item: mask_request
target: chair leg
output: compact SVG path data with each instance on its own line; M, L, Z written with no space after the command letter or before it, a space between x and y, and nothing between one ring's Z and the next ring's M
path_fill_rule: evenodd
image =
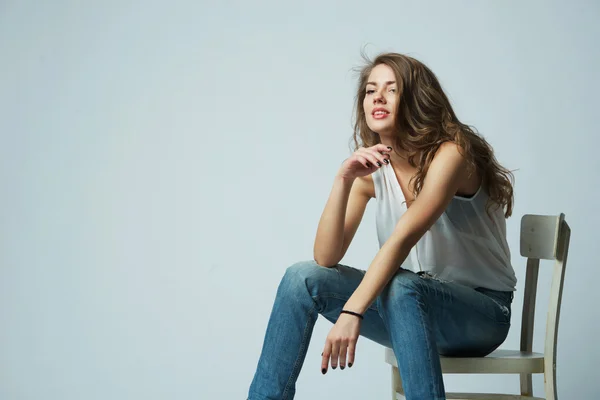
M404 392L401 379L398 368L394 366L392 366L392 400L397 400L399 394L401 400L405 400Z
M524 396L533 396L532 374L520 374L520 387L521 395Z
M557 400L558 398L557 394L556 377L556 366L555 363L550 371L546 370L544 373L545 392L546 400Z

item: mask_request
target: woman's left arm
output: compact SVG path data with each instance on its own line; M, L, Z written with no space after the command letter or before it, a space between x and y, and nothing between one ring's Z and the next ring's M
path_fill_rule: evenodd
M347 302L344 309L363 314L380 293L407 257L411 249L442 214L447 207L461 185L467 178L467 162L459 151L459 147L453 143L447 142L442 144L433 159L424 181L422 190L413 203L398 221L392 234L379 251L369 267L361 283Z
M393 233L380 249L368 269L360 284L345 304L344 310L363 314L382 291L409 254L411 249L443 213L461 185L467 178L467 163L456 144L447 142L440 146L433 159L423 183L422 189L419 195L397 223ZM345 367L346 360L345 347L348 351L348 365L354 363L354 351L360 328L360 318L347 314L341 314L327 338L325 349L323 354L322 367L326 368L331 355L331 366L336 368L339 353L340 366Z

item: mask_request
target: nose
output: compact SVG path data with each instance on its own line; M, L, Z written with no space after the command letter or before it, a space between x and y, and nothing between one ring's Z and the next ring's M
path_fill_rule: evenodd
M374 103L384 102L384 98L381 92L379 91L375 91L375 92L373 95L373 99Z

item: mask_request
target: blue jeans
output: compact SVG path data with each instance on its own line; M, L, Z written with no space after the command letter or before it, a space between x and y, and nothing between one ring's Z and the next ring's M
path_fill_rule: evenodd
M407 400L445 400L445 393L439 355L461 357L484 356L496 349L505 339L509 331L512 293L479 288L474 289L456 283L440 281L426 274L417 274L400 268L365 313L359 334L393 350L396 356ZM321 267L313 261L304 261L288 267L279 285L265 335L262 350L248 396L248 400L293 400L296 391L295 384L302 367L315 323L319 313L334 324L344 305L361 282L365 271L339 264L330 268Z

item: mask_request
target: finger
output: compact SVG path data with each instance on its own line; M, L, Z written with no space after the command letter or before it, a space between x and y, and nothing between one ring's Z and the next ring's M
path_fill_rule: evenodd
M345 369L346 365L348 342L347 340L343 340L340 344L339 359L339 365L341 370Z
M388 152L380 152L372 148L370 149L366 149L367 153L368 152L378 159L380 163L385 164L383 163L388 164L390 156Z
M368 148L380 152L387 152L392 151L392 147L382 144L378 144Z
M356 154L355 156L357 161L362 164L365 168L370 169L372 165L369 162L366 158L360 155Z
M338 365L339 353L340 348L339 344L340 343L336 340L332 342L331 359L331 365L332 369L336 369Z
M329 360L331 352L331 346L326 341L326 345L324 350L322 354L322 358L321 371L323 375L327 372Z
M357 340L351 340L348 346L348 357L347 362L348 360L348 365L350 368L354 364L355 358L355 352Z
M380 159L381 155L373 151L370 151L366 149L364 149L359 151L359 154L357 154L357 157L362 157L368 160L371 164L377 168L381 167L384 164L383 159L382 157L380 162Z
M356 158L364 167L368 169L372 169L374 164L376 163L369 163L369 162L366 158L361 155L358 155L357 153Z

